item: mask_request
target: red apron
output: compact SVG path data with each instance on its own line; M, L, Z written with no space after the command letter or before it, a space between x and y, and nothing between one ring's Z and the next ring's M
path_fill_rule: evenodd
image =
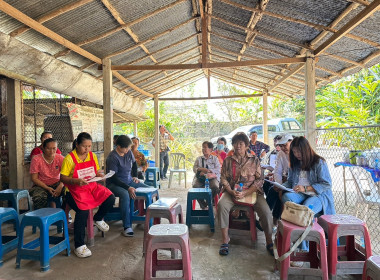
M92 182L87 185L82 186L76 185L67 185L67 186L79 209L83 210L87 210L92 209L98 206L104 202L112 193L109 189L95 182ZM96 164L91 151L90 153L90 161L78 163L73 153L71 151L70 155L75 163L75 166L72 178L90 179L96 175Z

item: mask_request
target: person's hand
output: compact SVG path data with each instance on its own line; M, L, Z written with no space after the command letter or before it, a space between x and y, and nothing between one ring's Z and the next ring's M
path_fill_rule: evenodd
M54 190L53 197L59 197L62 191L64 185L62 184L61 184Z
M54 196L54 189L50 187L48 189L49 194L53 196Z
M260 158L262 158L266 156L266 152L264 151L260 154Z
M235 197L236 201L237 200L244 198L246 194L246 191L241 191L243 192L236 192Z
M135 195L136 189L132 187L129 187L128 190L129 195L131 199L135 199L136 197L136 193Z
M300 185L298 185L294 187L293 190L297 193L301 192L305 192L305 187Z
M133 177L132 180L136 183L140 183L139 179L137 177Z
M202 175L206 174L208 171L208 169L206 168L201 168L201 167L196 170L204 174L202 174Z
M87 185L88 185L88 182L85 180L81 178L77 178L79 179L73 179L76 180L76 185L82 186Z
M105 175L105 174L104 170L98 170L97 175L96 173L96 177L104 177Z

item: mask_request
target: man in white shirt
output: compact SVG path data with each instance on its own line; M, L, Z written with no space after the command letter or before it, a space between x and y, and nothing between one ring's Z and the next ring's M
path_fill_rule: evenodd
M219 193L219 187L220 175L221 168L219 160L217 156L211 154L213 150L213 143L206 141L202 143L202 151L203 155L198 157L195 161L193 168L195 175L193 181L193 185L192 183L193 188L205 188L205 179L208 178L209 180L209 185L212 192L212 198ZM207 203L203 200L198 200L199 203L202 209L207 208Z
M273 173L273 181L274 181L280 184L284 183L287 179L287 176L289 168L289 157L290 145L293 139L292 135L286 134L281 137L276 144L282 149L277 153L276 164ZM277 221L280 219L282 211L282 203L280 198L282 194L282 192L268 182L265 182L263 188L266 195L266 200L269 206L272 211L274 225L277 225Z

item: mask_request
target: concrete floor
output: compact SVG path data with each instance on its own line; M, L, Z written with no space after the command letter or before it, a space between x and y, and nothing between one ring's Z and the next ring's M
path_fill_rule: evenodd
M68 257L63 252L51 259L50 263L51 269L46 272L40 272L38 261L21 260L21 269L15 269L16 250L4 255L4 265L0 269L0 280L47 279L93 279L114 280L118 279L129 280L136 280L143 279L144 265L144 259L142 255L143 225L134 225L135 235L132 239L121 235L122 226L121 221L117 222L110 222L110 230L103 239L99 232L95 238L95 246L91 247L92 256L85 259L79 259L73 253ZM216 228L216 232L212 233L207 225L193 225L190 230L193 279L227 279L232 280L237 279L264 279L268 280L279 279L279 273L274 271L274 258L268 254L265 248L265 241L264 234L259 231L257 244L251 245L250 241L241 241L231 238L230 252L229 256L219 256L218 252L221 241L220 231ZM187 191L184 186L174 185L168 190L166 181L163 185L160 191L160 197L178 197L185 214ZM180 276L179 272L163 272L156 275L161 277ZM161 255L169 257L170 251L163 251ZM73 250L73 237L70 233L70 243ZM356 279L349 276L337 279ZM31 237L31 227L27 234ZM296 277L291 277L288 279L303 279ZM191 185L190 179L187 187Z

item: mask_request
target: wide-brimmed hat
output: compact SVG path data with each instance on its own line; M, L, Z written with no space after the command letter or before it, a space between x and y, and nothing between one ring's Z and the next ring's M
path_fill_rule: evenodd
M286 134L282 136L276 143L278 145L286 144L288 141L292 141L293 140L293 136L289 134Z

